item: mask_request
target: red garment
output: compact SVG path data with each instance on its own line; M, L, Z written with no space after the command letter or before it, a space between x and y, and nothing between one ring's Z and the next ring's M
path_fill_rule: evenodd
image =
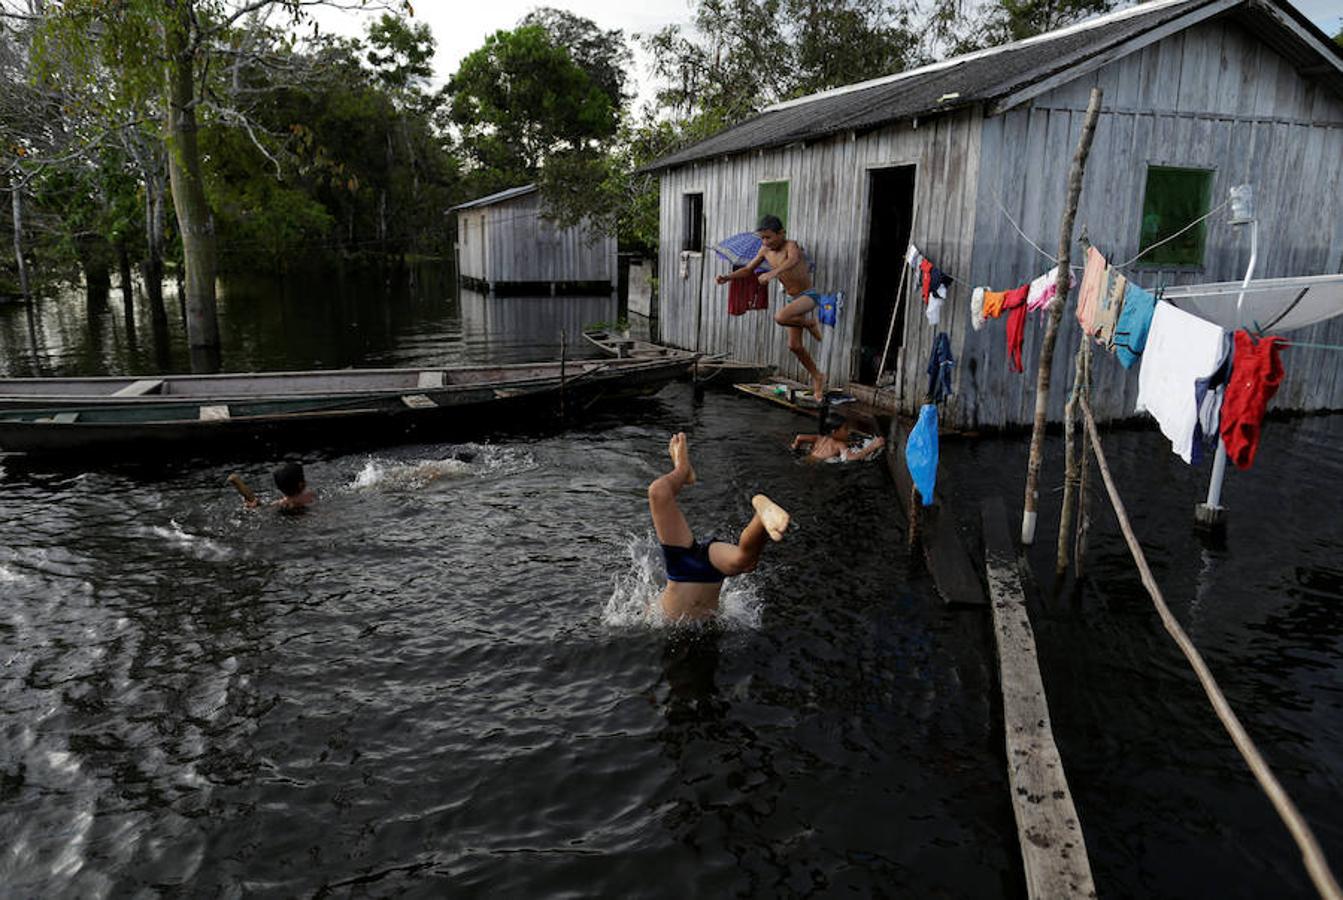
M728 308L729 314L735 316L744 314L747 310L758 309L768 309L769 303L769 293L768 286L760 284L757 278L753 277L743 279L734 279L729 286Z
M1280 387L1285 371L1278 355L1285 341L1277 337L1266 337L1255 341L1245 329L1235 332L1231 378L1226 388L1221 408L1220 431L1228 457L1239 469L1251 468L1257 449L1266 405Z
M1027 284L1005 293L1002 309L1008 312L1006 327L1009 367L1012 371L1020 373L1024 371L1022 363L1022 351L1027 311L1026 302L1031 285Z
M934 267L932 263L925 258L920 261L920 270L922 275L921 286L921 299L924 304L928 303L932 287L931 282L931 272Z

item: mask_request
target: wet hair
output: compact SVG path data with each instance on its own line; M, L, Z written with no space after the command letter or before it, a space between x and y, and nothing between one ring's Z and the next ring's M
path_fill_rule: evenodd
M304 470L301 464L291 462L282 464L274 470L273 477L276 487L286 496L294 496L300 493L305 485L305 479Z
M829 435L847 423L847 418L831 409L829 398L825 398L822 402L818 410L817 428L819 433L823 435Z
M767 231L765 230L782 233L784 230L784 226L781 220L778 216L771 214L766 214L760 218L756 231Z

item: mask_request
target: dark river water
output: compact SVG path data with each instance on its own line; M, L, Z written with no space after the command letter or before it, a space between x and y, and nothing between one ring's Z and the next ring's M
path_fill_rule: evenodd
M266 484L257 460L79 471L6 460L0 487L0 883L10 895L822 896L1017 897L1025 892L1005 773L1001 714L987 611L946 609L909 551L890 479L881 465L804 466L785 447L806 421L744 397L671 386L653 399L606 410L566 428L480 436L471 463L452 460L461 445L404 445L370 453L329 448L304 457L320 502L302 517L244 512L222 482L231 470ZM1158 622L1108 513L1098 505L1087 583L1032 610L1053 719L1102 897L1310 896L1299 858ZM1188 527L1207 474L1183 466L1152 432L1113 430L1106 447L1166 596L1335 863L1342 859L1343 615L1343 418L1272 423L1254 471L1227 477L1231 525L1225 548L1204 548ZM226 366L246 369L528 359L555 355L560 332L616 316L608 298L459 298L444 276L425 269L412 287L236 286L220 300ZM662 575L644 490L666 467L667 435L686 429L701 481L681 496L696 532L734 533L748 520L750 495L764 490L792 512L797 526L750 575L728 582L721 621L707 627L671 626L647 611ZM0 310L0 366L14 374L160 370L149 321L137 322L135 347L116 307L91 317L78 299ZM949 442L943 450L965 510L988 491L1020 504L1025 438ZM186 365L172 322L167 368ZM1037 572L1048 572L1053 546L1037 548Z

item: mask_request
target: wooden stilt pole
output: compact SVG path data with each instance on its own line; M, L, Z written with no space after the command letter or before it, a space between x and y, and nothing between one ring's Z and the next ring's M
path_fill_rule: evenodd
M881 359L873 384L874 388L879 388L881 377L885 369L896 323L904 294L905 283L909 267L902 258L901 263L901 272L896 293L895 300Z
M1081 460L1081 468L1077 503L1079 520L1074 549L1074 574L1079 581L1084 575L1085 568L1084 564L1090 523L1088 487L1091 458L1095 451L1089 432L1084 429L1082 437ZM1088 365L1086 373L1086 394L1089 398L1090 380L1090 370Z
M1083 388L1084 370L1088 360L1088 336L1083 333L1075 359L1075 370L1074 383L1065 407L1063 424L1065 439L1065 471L1063 496L1058 529L1056 553L1056 575L1063 575L1068 569L1070 539L1072 535L1072 517L1074 501L1080 479L1076 441L1077 404L1079 393Z
M1092 89L1081 133L1069 176L1066 201L1061 225L1058 261L1057 300L1051 305L1041 349L1036 388L1036 401L1025 492L1021 537L1022 543L1028 545L1034 542L1038 502L1038 491L1053 355L1059 327L1070 288L1070 254L1073 229L1085 170L1103 94L1098 86Z
M566 418L566 384L567 380L566 376L567 360L567 332L561 329L560 336L560 412L561 418Z

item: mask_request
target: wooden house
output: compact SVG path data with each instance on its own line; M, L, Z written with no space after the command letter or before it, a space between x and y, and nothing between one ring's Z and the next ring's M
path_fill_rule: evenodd
M618 280L616 237L586 226L559 227L544 215L539 188L533 184L505 190L451 208L457 215L457 257L459 277L471 288L486 293L611 295Z
M777 213L816 264L815 287L847 294L839 323L812 352L833 384L873 384L888 332L892 330L893 405L913 411L927 388L925 369L936 332L948 332L956 359L955 394L943 415L962 426L1019 426L1031 422L1043 316L1031 314L1025 338L1025 374L1009 373L1003 319L973 331L968 307L973 286L1011 290L1054 265L1025 238L1056 255L1068 171L1092 86L1103 87L1104 96L1076 223L1113 262L1123 263L1221 204L1235 184L1253 184L1261 227L1256 278L1336 273L1343 267L1343 51L1284 0L1156 0L1049 33L878 79L777 104L754 117L649 166L661 175L660 336L670 344L778 364L785 374L802 375L771 315L782 302L775 286L770 311L728 316L725 289L712 279L730 268L710 249L718 239L754 228L760 213ZM1230 226L1224 210L1126 269L1143 287L1239 280L1250 256L1249 230ZM1294 349L1278 405L1302 409L1343 409L1343 367L1336 352ZM893 317L902 255L910 240L955 279L939 327L929 325L917 294L910 292ZM1102 355L1093 366L1094 408L1105 418L1132 416L1138 375ZM1057 344L1049 414L1060 417L1080 332L1070 314ZM1343 318L1294 333L1301 341L1343 345Z

